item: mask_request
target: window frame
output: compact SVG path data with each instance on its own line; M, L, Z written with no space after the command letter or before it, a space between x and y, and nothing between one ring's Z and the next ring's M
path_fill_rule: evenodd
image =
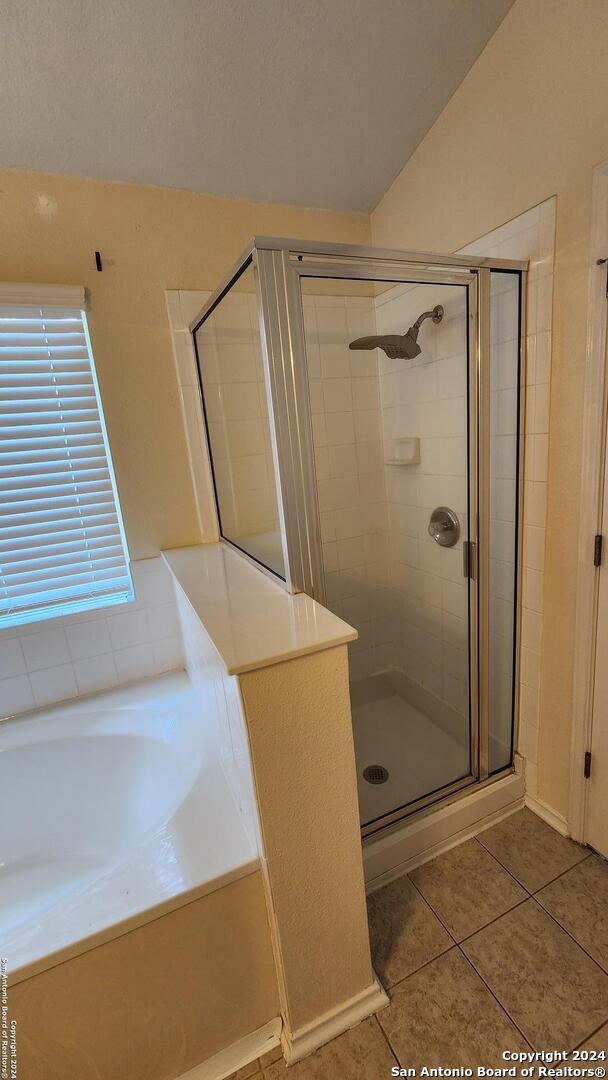
M15 320L19 319L19 312L30 309L69 311L80 318L92 390L95 401L103 458L116 521L114 536L120 544L123 563L118 565L114 591L103 592L103 585L95 595L93 582L89 593L77 595L71 594L71 587L64 585L65 594L43 600L36 596L36 589L33 583L30 592L24 593L12 610L8 607L0 609L0 632L41 621L134 602L135 596L130 564L130 557L120 499L88 322L84 288L67 286L2 283L0 287L0 308L13 310ZM40 536L44 535L44 527L41 522L40 534L32 533L32 546L36 545ZM79 560L76 548L74 564L66 563L66 577ZM85 518L82 527L85 531L87 510L84 515L75 513L74 517ZM3 591L2 565L0 561L0 591ZM47 592L61 594L62 587ZM33 462L32 468L34 475L39 462ZM16 435L13 440L17 448L20 437ZM7 547L8 561L14 553ZM11 409L11 398L6 398L7 405ZM27 400L16 396L14 401ZM121 578L126 584L120 589ZM78 480L74 487L78 494ZM24 560L24 567L28 567L28 560ZM109 590L113 584L109 578ZM43 371L42 379L47 377ZM69 510L66 518L69 522Z

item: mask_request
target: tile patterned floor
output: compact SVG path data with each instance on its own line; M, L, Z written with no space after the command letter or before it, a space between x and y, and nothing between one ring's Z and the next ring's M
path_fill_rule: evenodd
M384 986L388 989L432 959L452 947L453 942L449 932L444 928L409 878L405 875L368 897L370 938L375 970Z
M455 940L461 941L523 901L528 894L476 839L472 839L413 871L411 880Z
M479 834L479 841L509 873L521 883L528 892L533 893L587 857L588 850L559 834L528 809L524 809L518 813L509 817L497 825Z
M287 1070L278 1050L236 1074L231 1080L311 1080L383 1080L393 1067L503 1065L502 1049L608 1049L608 863L561 836L526 809L375 892L368 899L372 951L376 970L389 992L390 1006Z

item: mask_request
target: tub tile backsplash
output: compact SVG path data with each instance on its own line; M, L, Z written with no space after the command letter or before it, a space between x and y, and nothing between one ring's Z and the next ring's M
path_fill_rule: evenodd
M35 706L32 687L27 674L1 679L0 684L0 708L4 716L11 715L29 710Z
M78 690L74 668L69 662L30 672L30 679L35 705L41 707L77 696Z
M216 649L180 585L175 581L175 587L177 608L184 646L186 668L197 700L215 744L219 760L245 829L253 847L262 850L246 724L238 677L226 674Z
M20 641L17 639L10 639L5 641L0 641L0 680L15 676L24 673L26 669L24 656Z
M42 669L55 668L70 662L70 654L65 631L62 627L44 630L30 636L23 637L21 643L25 658L26 667L29 672L35 672Z
M132 561L131 568L136 598L134 602L125 605L95 610L0 631L0 718L144 678L184 668L183 647L171 577L161 558Z

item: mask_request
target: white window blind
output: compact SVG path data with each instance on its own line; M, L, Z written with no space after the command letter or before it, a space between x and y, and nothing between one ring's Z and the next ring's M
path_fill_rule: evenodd
M126 543L105 428L83 302L66 305L61 290L40 290L46 304L25 303L31 286L15 296L18 286L0 287L0 628L94 607L127 601L133 598ZM83 290L64 290L72 297Z

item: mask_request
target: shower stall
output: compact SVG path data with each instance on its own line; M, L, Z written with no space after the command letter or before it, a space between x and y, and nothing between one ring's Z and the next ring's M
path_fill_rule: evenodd
M359 631L348 658L362 833L370 834L440 800L461 795L512 770L518 681L523 403L523 311L526 263L256 237L192 325L221 539L291 592L305 591Z

